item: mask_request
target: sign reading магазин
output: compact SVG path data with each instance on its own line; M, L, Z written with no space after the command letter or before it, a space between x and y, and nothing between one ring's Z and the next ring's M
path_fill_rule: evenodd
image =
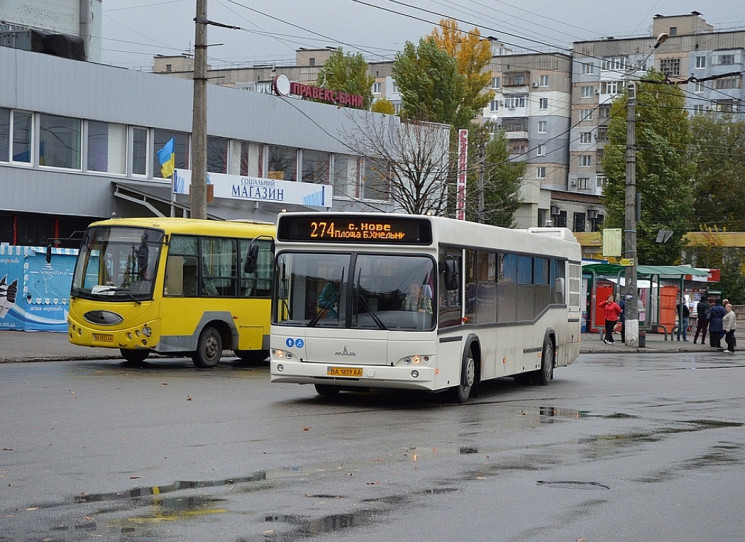
M332 190L330 185L306 183L255 177L214 173L207 173L207 183L213 185L213 195L217 198L235 199L252 201L293 204L328 208L332 207ZM176 169L174 173L173 190L176 194L190 194L191 170Z

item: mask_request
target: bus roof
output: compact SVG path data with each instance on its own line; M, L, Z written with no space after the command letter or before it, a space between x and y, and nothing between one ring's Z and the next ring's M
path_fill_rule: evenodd
M113 218L94 222L88 227L101 226L108 226L152 228L162 230L167 233L181 233L211 235L221 235L242 236L255 234L275 236L276 228L274 223L248 220L224 221L175 217L138 217L136 218Z

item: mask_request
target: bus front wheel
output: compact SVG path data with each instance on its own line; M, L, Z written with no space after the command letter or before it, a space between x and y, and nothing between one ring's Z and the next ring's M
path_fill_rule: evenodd
M138 364L144 361L148 356L149 352L145 350L136 350L120 349L120 353L127 363L134 364Z
M470 347L463 361L460 379L460 383L452 389L452 398L459 403L465 403L469 398L476 380L476 362Z
M317 393L322 396L334 396L338 394L340 390L339 387L330 385L320 384L315 384L315 388Z
M218 330L211 326L207 326L200 335L197 346L197 350L192 355L192 359L195 365L200 368L211 368L218 364L222 354L222 338Z
M541 368L536 375L536 380L539 385L548 385L553 378L553 374L555 351L553 341L548 336L544 340L541 359Z

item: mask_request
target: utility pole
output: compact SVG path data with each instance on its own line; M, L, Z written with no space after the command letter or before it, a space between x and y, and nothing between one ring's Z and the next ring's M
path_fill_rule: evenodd
M207 219L207 165L206 161L207 137L206 93L207 81L207 0L196 0L195 35L193 109L191 163L191 218Z
M485 154L484 143L482 140L479 144L479 190L478 213L478 219L479 223L485 223L485 196L484 192L485 186Z
M627 346L634 347L639 347L639 330L637 280L636 219L637 208L636 201L636 101L635 93L636 89L635 82L628 82L627 87L628 92L627 109L626 175L625 190L625 258L632 263L626 267L625 279L626 293L632 297L626 300L625 311L625 341Z

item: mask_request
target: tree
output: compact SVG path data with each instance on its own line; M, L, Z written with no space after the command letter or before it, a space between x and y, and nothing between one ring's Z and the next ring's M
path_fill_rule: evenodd
M488 40L481 39L479 29L475 28L469 32L459 30L456 20L444 19L440 23L441 32L436 27L433 31L432 36L438 46L457 61L458 72L466 78L466 88L463 107L478 112L488 105L494 97L494 91L490 90L484 91L489 85L491 81L491 70L488 69L492 56L491 46Z
M446 126L414 120L403 120L395 116L371 115L353 116L355 131L342 134L348 148L354 153L364 157L366 171L373 175L378 174L387 184L388 195L399 211L411 214L425 214L444 215L446 210L448 168L448 130ZM375 208L373 203L363 201L366 205Z
M398 86L402 101L400 116L415 121L433 122L447 124L457 127L467 125L476 114L465 102L468 88L465 76L459 73L457 61L438 46L433 37L421 39L417 48L410 42L406 42L404 50L396 55L392 69L392 74Z
M737 122L732 119L713 114L693 116L690 123L692 138L690 150L690 161L698 165L694 180L694 212L696 218L702 228L725 228L730 231L745 231L745 172L742 165L745 158L745 122Z
M368 110L372 103L372 86L376 79L368 74L368 65L360 53L354 54L344 53L342 48L337 48L318 72L317 83L320 86L363 96L363 108Z
M469 146L466 215L468 220L477 221L503 227L515 227L514 214L521 205L519 191L526 166L525 162L510 162L510 153L504 132L500 131L492 136L490 123L478 126L472 125L469 134ZM483 218L480 211L480 200L483 185Z
M691 229L693 214L693 189L691 179L696 167L686 158L690 137L683 92L676 86L663 84L663 74L650 71L644 79L636 84L636 191L641 197L641 216L637 223L637 262L652 265L678 264L683 244L683 235ZM623 227L625 214L626 148L626 118L628 94L624 93L613 102L608 132L609 142L604 148L603 169L607 182L603 192L604 205L607 212L605 227ZM656 243L660 229L672 230L674 234L667 243Z
M391 101L385 98L381 98L374 101L372 105L370 110L373 112L386 114L391 115L395 115L395 107Z

